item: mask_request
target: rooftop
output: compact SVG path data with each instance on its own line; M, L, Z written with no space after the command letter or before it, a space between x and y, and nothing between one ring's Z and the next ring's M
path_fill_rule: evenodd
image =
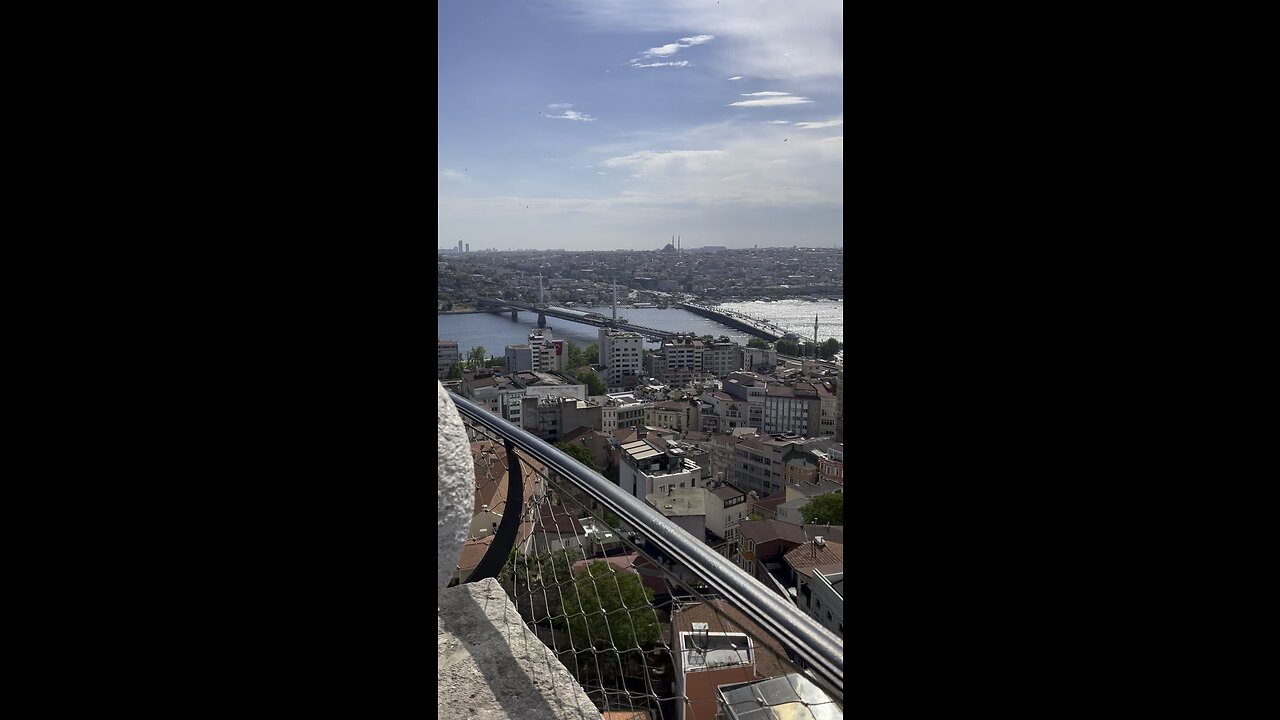
M822 546L818 545L812 540L792 549L784 554L784 559L791 567L796 569L829 565L839 565L843 568L843 543L828 541L824 538Z
M719 700L726 707L728 720L770 720L774 718L785 718L789 720L838 720L843 718L843 712L826 693L798 672L787 675L754 682L725 684L718 687Z
M667 517L705 515L703 488L675 488L668 492L657 492L646 495L646 502Z
M751 637L752 653L756 675L763 678L779 676L795 671L795 667L787 658L787 653L781 641L766 632L732 604L722 599L712 599L705 602L679 603L673 611L671 622L675 632L693 632L693 623L707 623L710 631L731 633L739 632Z
M680 651L682 655L682 671L687 672L712 669L736 665L749 665L752 661L751 642L747 635L741 633L707 632L704 642L700 633L696 630L680 633Z
M752 539L758 544L780 539L797 544L804 544L808 539L802 527L776 520L766 519L742 522L739 526L739 533L743 539Z

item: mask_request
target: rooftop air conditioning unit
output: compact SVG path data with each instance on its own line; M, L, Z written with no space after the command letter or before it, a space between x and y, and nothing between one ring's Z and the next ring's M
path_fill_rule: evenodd
M825 540L823 536L814 536L814 545L821 547L825 545Z

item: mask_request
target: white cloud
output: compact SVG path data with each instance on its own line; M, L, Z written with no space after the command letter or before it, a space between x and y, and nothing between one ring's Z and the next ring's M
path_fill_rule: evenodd
M740 95L747 97L758 96L784 96L791 95L791 93L786 92L766 91L761 92L751 93L744 93Z
M818 129L838 126L843 124L843 118L821 122L799 122L795 123L796 127L807 129Z
M799 0L795 2L702 2L694 3L684 0L564 0L576 20L593 27L615 31L620 27L646 32L668 32L693 27L716 38L703 65L734 73L749 72L752 76L775 79L816 78L843 78L844 4L825 0ZM838 83L825 83L834 92L842 92Z
M602 164L608 167L634 167L642 170L670 166L677 163L696 163L722 154L721 150L685 150L683 151L640 151L623 156L606 159Z
M641 68L666 66L675 67L686 67L691 64L687 61L676 61L672 62L659 62L644 64L637 63L632 65L632 67Z
M766 107L810 103L814 101L802 97L788 96L786 97L773 97L762 99L735 102L729 104L729 106L748 107Z
M554 103L549 105L546 107L553 109L560 109L569 108L573 107L573 104L569 103Z
M770 124L790 124L789 121L777 120L773 120L771 121L767 121L769 125Z
M546 117L554 119L564 119L568 120L588 122L596 120L596 117L588 115L573 110L569 110L561 115L546 115Z
M743 78L743 76L732 76L734 77L729 77L728 80L739 80Z
M664 57L673 55L677 53L681 47L685 47L676 42L662 46L649 49L641 54L645 57Z
M464 178L464 174L455 170L445 168L438 171L438 174L441 178L451 180L461 180Z
M715 36L706 34L682 38L677 42L668 44L658 47L648 49L641 54L642 58L669 57L675 55L680 49L702 44L714 39ZM636 63L638 59L634 58L628 62ZM641 65L640 67L651 67L656 65Z

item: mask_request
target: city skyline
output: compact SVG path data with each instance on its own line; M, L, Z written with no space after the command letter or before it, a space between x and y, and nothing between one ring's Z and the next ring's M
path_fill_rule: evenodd
M684 248L721 245L730 248L789 246L830 247L843 244L843 9L839 2L624 2L616 0L507 3L441 3L439 11L438 247L470 244L473 249L658 250L678 234Z

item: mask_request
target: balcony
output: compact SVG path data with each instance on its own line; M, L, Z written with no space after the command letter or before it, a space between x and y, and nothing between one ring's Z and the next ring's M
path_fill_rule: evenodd
M457 395L450 395L466 437L451 438L456 445L470 444L473 471L464 479L475 494L474 504L460 509L473 518L454 574L454 584L440 594L441 716L466 706L467 717L633 717L693 720L711 719L723 711L717 687L799 675L823 690L808 709L825 717L840 715L843 702L843 641L663 515L556 448ZM441 486L451 471L442 465Z

